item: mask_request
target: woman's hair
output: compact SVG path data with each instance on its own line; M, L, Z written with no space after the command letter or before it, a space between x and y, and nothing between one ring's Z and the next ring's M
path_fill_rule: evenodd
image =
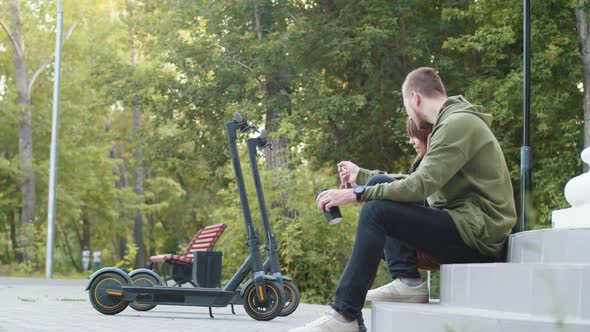
M412 120L409 116L407 120L406 127L407 133L409 137L415 137L419 139L422 143L426 145L427 144L428 136L432 131L432 125L428 124L429 125L425 128L419 128L413 120Z

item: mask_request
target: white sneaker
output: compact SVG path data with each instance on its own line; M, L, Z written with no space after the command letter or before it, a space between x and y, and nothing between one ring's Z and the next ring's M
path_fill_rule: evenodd
M339 321L333 316L329 314L318 319L302 327L287 330L290 332L359 332L359 328L357 320L348 323L344 323Z
M429 291L426 283L422 283L421 285L413 287L405 284L399 279L395 279L393 282L372 290L368 291L366 298L367 301L376 301L399 302L424 303L428 303L429 299Z

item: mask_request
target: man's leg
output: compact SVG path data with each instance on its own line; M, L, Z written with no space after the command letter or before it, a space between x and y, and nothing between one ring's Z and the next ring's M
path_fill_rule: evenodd
M397 278L419 278L421 277L417 267L417 257L416 250L412 247L392 237L387 236L384 243L384 254L390 276L394 279Z
M387 235L384 246L384 254L388 269L392 279L399 278L421 278L417 268L417 257L416 250L412 247L394 238ZM365 185L367 186L371 186L382 183L389 183L397 180L385 175L380 174L370 178Z
M363 306L368 288L374 272L377 268L383 251L386 236L390 236L416 249L441 259L441 262L454 261L468 262L473 261L486 261L485 257L465 245L459 234L453 221L447 213L441 210L416 205L383 200L374 200L365 203L360 215L353 250L336 291L333 309L349 319L356 319Z

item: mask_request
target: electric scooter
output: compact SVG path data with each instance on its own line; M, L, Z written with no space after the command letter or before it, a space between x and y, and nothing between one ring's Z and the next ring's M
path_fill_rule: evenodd
M283 287L286 296L284 307L279 316L288 316L296 310L299 304L300 296L299 290L289 277L283 276L280 269L280 263L278 255L278 244L272 232L268 218L265 201L256 158L257 154L257 148L263 149L267 147L271 148L266 139L267 133L264 128L258 137L254 138L250 138L246 140L250 163L258 200L261 217L266 237L266 244L265 248L267 252L267 258L264 263L264 270L271 273Z
M235 304L242 303L247 314L257 320L268 321L278 316L284 308L285 294L283 288L276 278L265 273L259 248L260 242L254 229L242 174L236 143L238 131L246 133L254 129L238 113L234 113L234 120L226 123L225 127L229 145L231 158L239 191L241 205L247 230L249 255L238 270L224 288L206 288L202 287L188 288L162 286L163 282L158 274L148 269L138 269L133 271L128 275L121 269L109 267L98 270L90 277L86 288L89 292L89 298L93 307L102 314L113 315L121 312L130 304L135 310L146 311L151 310L157 305L173 305L202 306L209 307L209 315L213 317L211 307L224 307ZM240 290L238 288L250 273L251 277Z

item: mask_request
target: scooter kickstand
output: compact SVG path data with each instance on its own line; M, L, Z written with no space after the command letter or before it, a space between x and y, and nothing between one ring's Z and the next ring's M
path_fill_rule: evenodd
M212 307L209 307L209 314L210 318L214 318L214 317L212 313Z

